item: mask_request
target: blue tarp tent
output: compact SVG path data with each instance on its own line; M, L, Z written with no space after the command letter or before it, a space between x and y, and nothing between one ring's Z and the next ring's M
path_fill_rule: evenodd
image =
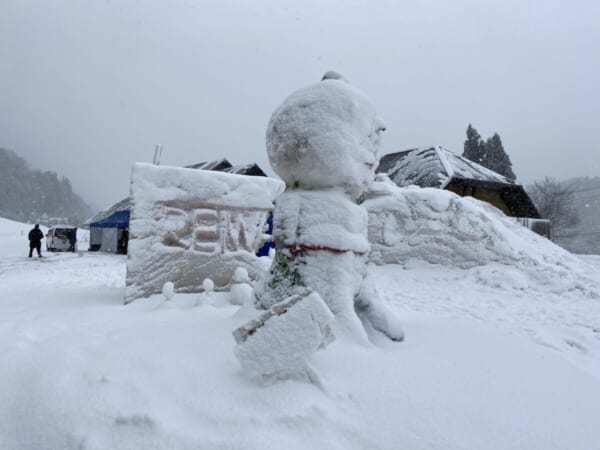
M88 220L86 224L90 229L90 251L99 251L119 253L127 253L128 234L131 202L129 198L126 198L111 207Z
M90 228L96 227L105 228L129 228L130 210L125 210L123 211L117 211L107 217L89 224Z

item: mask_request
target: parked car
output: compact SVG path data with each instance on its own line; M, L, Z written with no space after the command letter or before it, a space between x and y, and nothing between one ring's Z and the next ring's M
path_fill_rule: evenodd
M69 251L74 252L76 251L77 241L76 237L77 233L77 227L66 225L57 225L49 229L46 238L46 246L48 251Z

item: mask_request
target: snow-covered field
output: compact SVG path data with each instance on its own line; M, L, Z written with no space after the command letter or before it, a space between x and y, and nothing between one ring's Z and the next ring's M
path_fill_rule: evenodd
M318 353L313 365L324 383L321 389L305 382L288 381L262 387L245 378L235 357L232 331L247 320L242 310L227 303L227 293L214 294L213 299L194 307L197 295L177 294L169 304L160 296L122 306L125 286L125 256L85 252L83 242L78 253L46 253L42 259L27 258L27 226L0 218L0 449L18 450L57 449L497 449L600 449L600 257L585 257L580 266L582 282L561 284L560 279L527 278L527 273L510 265L493 262L465 269L413 259L402 265L371 267L382 295L402 318L407 340L397 344L382 338L368 347L337 340Z

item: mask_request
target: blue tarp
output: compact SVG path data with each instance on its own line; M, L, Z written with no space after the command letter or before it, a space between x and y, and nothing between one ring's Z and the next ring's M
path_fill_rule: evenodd
M130 211L126 210L124 211L117 211L105 218L96 222L89 223L90 228L94 227L109 228L129 228Z
M257 252L257 256L261 257L262 256L268 256L270 248L275 248L275 244L271 241L267 241ZM268 228L267 233L272 236L273 230L273 214L274 213L270 212L267 220L267 224Z

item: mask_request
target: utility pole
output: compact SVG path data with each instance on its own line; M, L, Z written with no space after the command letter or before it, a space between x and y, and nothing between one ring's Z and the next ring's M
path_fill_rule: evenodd
M163 147L161 144L156 144L155 147L153 160L153 164L156 165L160 165L160 161L162 153Z

